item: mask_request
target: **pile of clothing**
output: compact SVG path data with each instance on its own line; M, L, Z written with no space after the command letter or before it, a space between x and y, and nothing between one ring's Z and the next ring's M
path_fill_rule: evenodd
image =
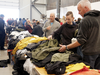
M60 52L58 50L60 49L59 42L55 39L48 40L46 37L40 37L33 35L26 31L19 32L15 31L11 33L9 37L10 37L10 39L8 49L13 49L12 53L15 57L15 62L13 68L16 71L12 73L14 74L13 75L17 72L18 73L22 75L24 74L29 75L27 74L33 75L32 69L33 71L34 66L32 66L32 64L36 65L38 67L45 67L46 70L48 74L53 74L60 75L65 73L66 72L71 73L81 69L85 66L87 65L91 66L89 64L84 62L85 61L82 61L82 57L78 55L71 51ZM73 71L72 70L74 69L72 68L71 69L71 71L70 70L70 68L65 66L69 66L70 63L71 64L81 63L81 62L85 63L83 64L85 65L81 64L82 66L82 67L78 69L74 68L77 70ZM74 65L70 65L71 67L73 66Z

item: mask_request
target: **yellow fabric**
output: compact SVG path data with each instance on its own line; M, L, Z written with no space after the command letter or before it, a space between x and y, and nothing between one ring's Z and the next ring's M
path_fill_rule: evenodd
M14 54L15 56L15 54L18 49L21 50L26 47L29 43L38 43L40 41L47 40L47 38L45 37L35 37L31 36L33 37L28 37L23 39L18 42L16 46L12 52L12 54Z
M72 64L66 67L66 71L64 72L74 72L81 69L85 66L88 68L90 68L90 66L87 66L83 63L78 63L76 64Z

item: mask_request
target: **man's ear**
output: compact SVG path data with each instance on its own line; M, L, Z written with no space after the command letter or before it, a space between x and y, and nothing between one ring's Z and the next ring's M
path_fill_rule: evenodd
M90 9L86 6L84 7L86 12Z

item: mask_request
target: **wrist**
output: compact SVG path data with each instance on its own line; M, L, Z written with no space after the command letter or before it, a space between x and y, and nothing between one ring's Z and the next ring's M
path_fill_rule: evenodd
M67 46L66 44L66 50L69 50Z

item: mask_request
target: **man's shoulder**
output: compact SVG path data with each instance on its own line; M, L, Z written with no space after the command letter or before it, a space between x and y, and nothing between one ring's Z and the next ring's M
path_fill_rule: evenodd
M2 19L0 19L0 22L3 22L4 24L4 20Z
M55 20L56 21L54 21L57 26L61 26L59 22Z
M61 24L59 22L55 20L54 22L57 23Z
M62 25L64 27L65 26L69 24L65 23Z
M36 28L43 28L39 25L37 25Z
M95 21L95 18L90 16L85 16L80 22L81 24L85 24L93 21L94 19Z
M50 23L50 20L49 20L45 22L47 23L46 24Z
M4 20L0 18L0 21L2 21Z

